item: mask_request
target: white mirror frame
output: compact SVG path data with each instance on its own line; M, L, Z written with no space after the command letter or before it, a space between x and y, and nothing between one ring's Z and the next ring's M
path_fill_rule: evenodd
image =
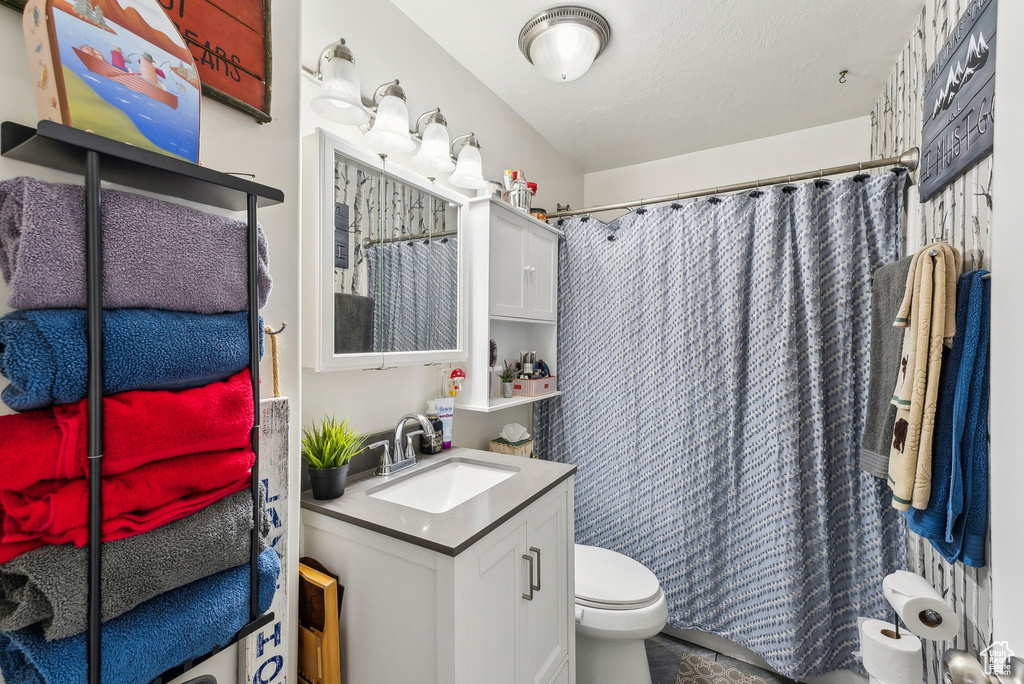
M360 149L351 143L319 128L303 140L302 214L302 303L303 335L302 366L317 371L364 370L423 364L467 361L467 271L463 235L467 197L389 162L385 163L379 155ZM456 349L446 350L338 354L334 353L334 167L337 154L443 200L457 207L458 273L458 324Z

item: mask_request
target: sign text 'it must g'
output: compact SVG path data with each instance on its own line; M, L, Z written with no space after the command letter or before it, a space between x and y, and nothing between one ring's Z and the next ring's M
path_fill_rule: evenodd
M993 146L996 31L997 0L971 0L926 75L923 107L922 156L920 187L921 201L930 199L990 152Z

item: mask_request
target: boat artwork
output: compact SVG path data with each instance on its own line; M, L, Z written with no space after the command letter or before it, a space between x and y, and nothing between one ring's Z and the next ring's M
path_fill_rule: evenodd
M48 119L147 149L198 163L201 86L195 64L184 41L157 0L29 0L23 23L27 44L33 57L39 118Z

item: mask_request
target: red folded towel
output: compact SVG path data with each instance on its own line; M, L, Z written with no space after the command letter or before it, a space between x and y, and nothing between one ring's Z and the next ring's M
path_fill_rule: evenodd
M104 399L104 448L103 471L105 478L129 471L147 463L194 453L248 448L253 420L252 391L246 369L225 381L182 391L132 391L111 395ZM0 490L22 490L43 480L85 478L88 469L86 436L87 412L85 400L72 404L66 404L9 416L0 416Z
M175 457L151 463L127 472L103 477L103 541L110 541L149 531L190 514L249 485L254 456L250 450L232 450ZM78 546L86 545L88 539L87 522L88 481L85 477L71 480L45 480L20 491L0 490L0 564L25 552L49 544L73 543Z

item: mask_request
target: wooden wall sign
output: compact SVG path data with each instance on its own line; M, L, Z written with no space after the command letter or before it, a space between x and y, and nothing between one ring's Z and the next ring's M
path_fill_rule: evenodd
M922 202L927 201L990 152L993 146L993 112L995 77L996 27L997 0L971 0L926 74L924 91L920 193Z
M262 123L270 122L271 69L270 0L158 0L187 43L198 69L204 95L244 112ZM0 0L0 4L22 11L26 4L25 0Z

